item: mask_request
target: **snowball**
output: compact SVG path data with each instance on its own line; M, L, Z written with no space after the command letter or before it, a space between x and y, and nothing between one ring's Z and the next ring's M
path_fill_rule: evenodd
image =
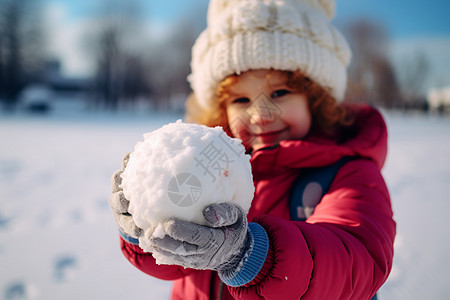
M140 238L140 247L146 251L152 251L146 240L153 235L160 237L164 235L162 227L157 225L169 218L177 218L200 224L205 224L203 209L210 204L215 203L232 202L241 206L247 214L250 207L254 192L254 188L249 155L245 154L245 150L240 140L231 138L219 127L212 128L201 125L184 123L179 119L177 122L168 124L152 132L144 134L144 140L136 144L135 148L122 175L122 187L126 198L130 201L129 210L136 224L145 231L144 238Z

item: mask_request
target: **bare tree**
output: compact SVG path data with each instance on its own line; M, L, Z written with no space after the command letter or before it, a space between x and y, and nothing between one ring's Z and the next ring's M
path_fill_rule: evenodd
M43 32L40 27L41 15L39 0L0 0L0 95L3 99L7 108L11 108L14 104L20 91L26 83L34 77L40 69L44 61L44 52L42 44Z
M167 26L164 37L157 38L142 30L144 25L139 14L140 0L128 1L112 0L105 0L106 5L98 16L100 20L95 38L92 43L96 69L96 75L94 93L96 101L92 102L98 107L106 107L113 109L133 105L136 99L144 97L152 101L153 107L160 110L178 109L182 108L190 88L186 78L190 71L191 49L195 39L205 25L198 21L204 19L197 16L206 13L206 7L198 5L191 7L181 19Z
M348 100L354 102L367 102L372 104L390 108L395 106L399 98L398 85L394 70L387 56L388 36L380 24L366 20L358 20L347 25L344 30L347 36L352 49L353 57L352 62L349 68L349 83L347 97Z
M191 48L198 33L195 29L189 18L185 18L174 25L167 39L155 49L151 57L152 68L159 71L151 78L156 100L156 104L159 109L171 109L177 106L182 106L190 90L189 85L187 81L187 77L190 71ZM183 103L173 103L178 101Z
M109 0L104 2L104 6L99 17L100 23L98 27L97 35L94 41L94 58L96 62L96 70L94 86L95 105L104 107L115 110L125 101L129 101L133 102L140 94L150 92L144 81L140 77L145 76L144 71L144 63L143 52L136 46L142 37L138 33L141 25L139 21L140 4L139 0L129 1L113 1Z
M430 71L430 63L426 55L422 52L418 51L411 56L406 58L402 61L397 73L400 81L402 97L404 101L404 106L409 107L414 107L421 104L418 102L424 102L424 96L426 93L424 90L425 83Z
M152 94L149 82L147 81L149 70L148 63L144 59L143 54L131 54L126 57L124 61L125 65L123 76L123 94L126 99L124 104L133 107L135 104L137 99L144 94L148 96Z
M94 91L96 98L96 104L99 106L103 104L107 107L114 109L117 109L120 87L120 80L119 78L121 58L120 40L119 36L120 34L119 30L114 26L109 27L105 27L102 31L99 37L97 46L98 48L98 52L96 57L97 63L96 62L97 67L94 85Z

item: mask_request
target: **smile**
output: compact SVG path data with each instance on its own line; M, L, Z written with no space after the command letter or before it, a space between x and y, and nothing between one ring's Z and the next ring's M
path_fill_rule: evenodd
M273 131L260 133L259 134L255 134L255 136L262 137L268 137L272 136L277 135L288 130L289 128L290 127L285 127L287 128L284 128L280 130Z

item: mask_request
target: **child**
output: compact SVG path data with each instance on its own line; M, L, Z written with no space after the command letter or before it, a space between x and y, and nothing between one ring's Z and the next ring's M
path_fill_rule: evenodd
M252 169L256 191L246 220L240 207L227 203L207 207L204 212L208 224L203 226L175 219L167 220L163 225L167 236L150 239L156 255L163 256L175 265L157 265L151 254L143 252L135 242L142 232L134 223L127 209L128 203L119 187L121 170L113 178L113 194L110 203L121 231L121 247L127 259L143 272L161 279L174 280L173 299L371 299L388 277L392 264L395 229L389 195L380 172L386 156L387 131L381 115L372 107L344 105L340 103L345 93L347 65L351 56L344 38L329 23L334 11L334 2L330 0L211 0L208 12L208 26L193 46L192 73L189 78L194 93L187 101L187 120L211 126L221 125L233 136L241 139L251 157ZM332 165L345 157L352 157L337 172L328 190L322 197L321 186L312 181L303 191L303 204L290 213L290 197L298 179L303 177L309 169Z

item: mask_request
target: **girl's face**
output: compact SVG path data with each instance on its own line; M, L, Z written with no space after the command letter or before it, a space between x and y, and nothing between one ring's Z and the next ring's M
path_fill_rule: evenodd
M240 138L246 148L256 150L263 147L272 146L283 140L296 140L304 138L308 133L311 127L311 114L309 110L308 101L305 95L294 90L286 85L286 77L283 72L263 69L261 70L253 70L242 73L238 78L237 83L230 86L228 92L229 96L226 100L225 104L229 127L234 137Z

